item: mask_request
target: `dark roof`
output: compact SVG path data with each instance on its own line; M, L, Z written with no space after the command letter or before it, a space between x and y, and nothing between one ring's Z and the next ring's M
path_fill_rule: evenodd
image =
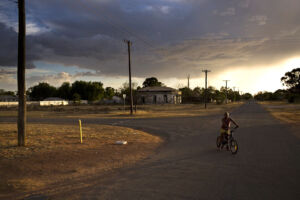
M18 99L18 97L10 95L0 95L0 99Z
M153 87L147 87L139 89L138 92L173 92L177 91L176 89L168 87L163 87L155 86Z
M49 97L47 98L46 98L42 101L63 101L64 99L57 97Z

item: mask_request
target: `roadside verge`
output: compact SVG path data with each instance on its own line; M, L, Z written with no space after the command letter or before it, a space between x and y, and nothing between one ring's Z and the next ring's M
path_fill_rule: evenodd
M27 143L26 147L17 147L17 129L16 124L1 123L0 136L0 199L10 199L39 190L45 189L49 186L61 182L67 182L77 178L90 176L94 174L100 174L115 169L132 165L138 161L146 158L153 153L164 142L161 138L147 133L129 128L104 125L83 125L83 144L80 143L79 130L78 126L72 125L32 124L28 124L27 133ZM116 145L115 142L120 140L129 142L125 145Z

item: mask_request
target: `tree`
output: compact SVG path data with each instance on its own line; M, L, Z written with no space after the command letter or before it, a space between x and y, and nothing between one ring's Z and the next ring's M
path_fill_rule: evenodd
M72 83L71 91L72 97L76 92L81 98L82 99L87 100L87 82L83 81L76 81Z
M57 93L58 97L65 99L66 99L70 100L72 97L71 93L71 89L72 89L70 84L69 82L65 82L57 89Z
M195 87L192 92L192 96L195 97L202 97L204 93L204 88L196 87Z
M0 89L0 95L6 95L15 96L15 92L11 91L6 91L2 89Z
M100 82L93 82L79 81L75 81L72 85L71 94L77 93L80 95L81 99L84 99L90 101L94 101L99 100L103 98L104 94L103 84Z
M283 100L288 98L288 91L286 90L279 89L275 91L272 95L272 99L275 100Z
M30 97L35 100L42 100L49 97L54 97L56 94L56 88L48 84L49 83L42 82L37 85L30 88L29 87L29 92L28 92Z
M157 78L155 77L149 77L151 78L146 78L144 82L143 83L143 87L148 87L159 86L163 86L163 83L159 82Z
M102 99L104 97L104 93L103 84L100 82L89 82L88 85L87 89L88 95L87 99L89 100L87 101L94 101Z
M216 103L219 104L223 104L226 98L226 94L225 93L218 90L215 90L215 92L213 98L215 101L216 99Z
M292 91L299 92L300 90L300 68L296 68L289 72L286 72L284 76L281 79L281 80L283 83L283 85L285 85Z
M285 76L282 77L281 80L283 83L284 86L285 84L288 88L289 93L286 94L286 96L289 102L292 103L298 101L300 101L300 68L296 68L289 72L287 72L286 71Z
M104 97L109 99L113 99L112 98L115 94L115 89L111 87L106 87L104 93Z
M267 101L274 100L273 98L273 94L274 93L270 92L264 91L266 92L259 92L255 95L254 96L255 99L259 101Z
M190 103L192 100L193 92L190 88L186 87L178 89L181 91L182 98L182 102L185 103Z
M213 98L216 90L217 89L211 86L209 86L206 90L206 95L207 101L205 102L211 102L211 98L212 100Z
M241 98L247 100L249 100L253 98L252 94L248 93L244 93L246 94L241 95Z
M121 89L120 87L121 95L123 94L126 94L126 96L129 96L130 91L129 90L129 84L130 83L127 82L123 83ZM137 89L137 85L139 85L135 82L132 82L132 87L133 93L135 93Z
M81 97L80 96L78 93L74 93L72 97L73 102L77 104L80 104Z
M234 91L230 88L227 88L227 99L231 101L232 103L235 99L235 95Z

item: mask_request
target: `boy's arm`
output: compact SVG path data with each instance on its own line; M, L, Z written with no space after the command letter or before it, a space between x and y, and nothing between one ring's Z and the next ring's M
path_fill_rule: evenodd
M231 122L233 122L235 125L237 129L239 126L234 120L230 118Z

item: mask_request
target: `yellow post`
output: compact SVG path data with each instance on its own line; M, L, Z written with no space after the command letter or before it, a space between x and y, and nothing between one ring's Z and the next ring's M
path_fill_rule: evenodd
M79 124L80 134L80 141L82 144L82 131L81 120L79 120Z

